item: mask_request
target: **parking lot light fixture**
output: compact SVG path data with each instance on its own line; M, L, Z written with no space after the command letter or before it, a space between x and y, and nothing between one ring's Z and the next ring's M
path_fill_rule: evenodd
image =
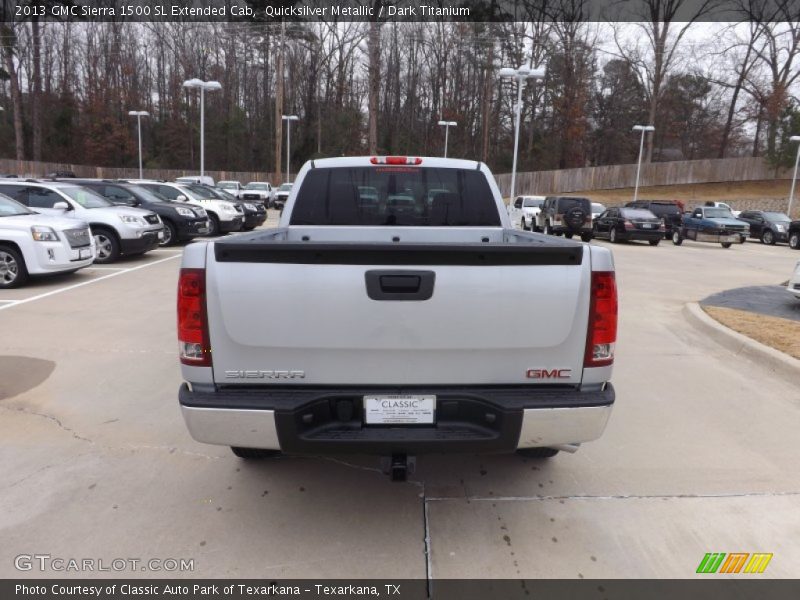
M447 121L441 120L437 122L439 126L445 126L445 135L444 154L444 158L448 157L447 156L449 127L452 126L454 127L457 126L457 122L453 121Z
M535 81L544 79L546 70L543 68L537 68L533 69L525 65L515 69L506 67L499 70L499 77L503 78L516 79L518 88L517 101L515 108L515 135L510 192L510 198L513 199L515 194L515 184L518 153L519 137L522 103L522 93L526 83L530 79Z
M634 131L640 131L641 133L640 146L637 165L637 170L633 202L635 202L638 197L638 191L640 179L640 175L644 140L646 133L655 131L655 127L651 125L636 125L631 129Z
M287 122L287 149L286 172L286 183L290 183L290 148L291 138L290 133L291 121L298 121L299 117L296 115L282 115L282 119Z
M214 91L222 89L222 85L217 81L204 81L197 78L193 78L183 82L183 87L200 90L200 177L204 176L204 96L206 91Z
M141 120L142 117L150 117L149 112L145 111L128 111L128 116L137 116L138 134L138 146L139 168L139 178L143 180L142 150Z
M788 204L787 213L791 219L791 214L795 191L798 172L798 164L800 164L800 135L794 135L789 138L790 143L797 143L798 147L795 162Z

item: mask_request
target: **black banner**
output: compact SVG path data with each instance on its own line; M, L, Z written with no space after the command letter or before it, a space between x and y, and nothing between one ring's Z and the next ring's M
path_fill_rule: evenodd
M249 600L256 598L316 600L327 599L367 600L377 598L389 598L399 600L559 599L582 600L706 600L710 598L744 600L796 600L800 595L800 580L762 580L727 578L712 574L709 579L687 580L392 580L233 580L219 579L197 580L69 580L0 580L0 597L4 600L133 600L171 599L176 600Z

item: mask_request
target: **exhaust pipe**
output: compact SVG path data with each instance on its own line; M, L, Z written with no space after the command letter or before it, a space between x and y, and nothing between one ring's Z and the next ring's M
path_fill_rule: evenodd
M576 443L574 444L560 444L548 446L553 449L570 453L574 453L578 451L580 444Z

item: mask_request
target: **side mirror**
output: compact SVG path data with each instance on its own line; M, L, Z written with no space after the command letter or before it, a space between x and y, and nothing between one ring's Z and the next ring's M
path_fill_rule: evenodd
M59 201L55 203L54 202L53 208L58 210L67 211L72 210L72 209L68 203L63 201Z
M186 196L182 194L176 197L175 200L181 202L185 202L188 200Z

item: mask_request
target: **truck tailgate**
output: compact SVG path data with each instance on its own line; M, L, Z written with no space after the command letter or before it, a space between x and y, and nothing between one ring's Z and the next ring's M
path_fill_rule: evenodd
M571 384L580 384L589 308L591 271L590 252L580 245L488 244L395 245L382 243L324 245L287 242L260 245L230 243L210 245L206 259L210 337L215 383L222 385L324 385ZM429 297L412 291L420 283L431 287ZM559 379L537 376L539 370L559 371Z

